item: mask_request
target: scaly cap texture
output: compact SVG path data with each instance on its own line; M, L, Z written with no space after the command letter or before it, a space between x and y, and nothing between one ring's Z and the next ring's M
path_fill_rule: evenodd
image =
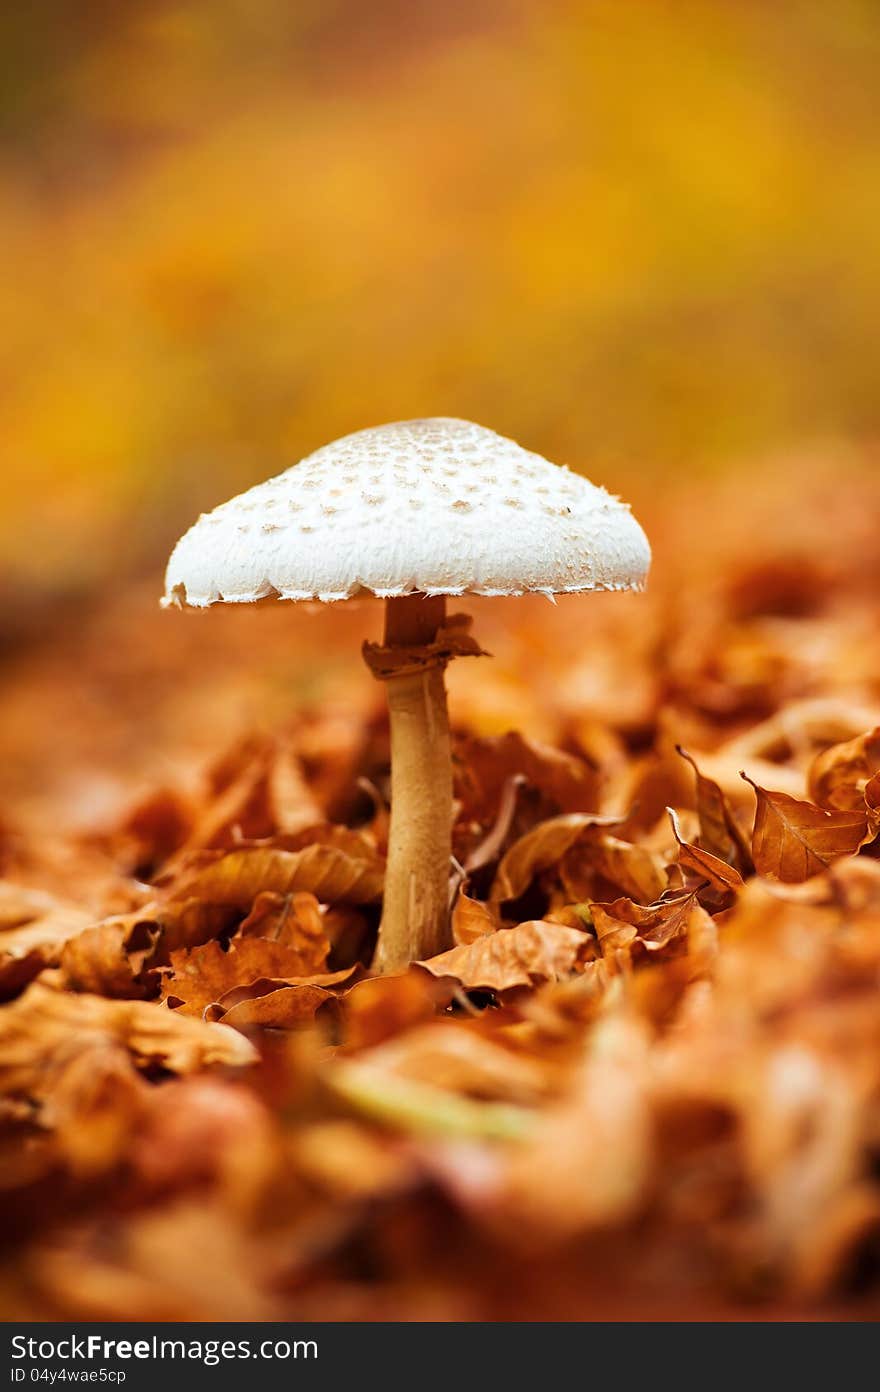
M401 422L361 431L324 446L281 474L203 515L178 543L167 565L165 605L204 607L220 602L242 603L268 599L339 601L366 592L385 598L420 592L432 595L554 593L642 588L651 559L647 539L626 504L565 467L560 467L481 426L456 419L439 418Z

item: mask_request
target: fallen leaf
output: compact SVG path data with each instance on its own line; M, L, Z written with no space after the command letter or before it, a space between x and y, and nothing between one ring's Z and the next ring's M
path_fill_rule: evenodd
M651 902L662 894L667 886L667 875L661 857L651 849L603 833L580 839L564 854L560 866L560 879L568 898L573 901L585 901L611 889L643 902Z
M73 989L116 997L134 997L154 994L156 987L149 970L168 962L169 953L182 948L200 946L231 926L233 916L228 908L188 899L175 903L149 903L130 913L107 918L68 941L62 950L60 963L66 984Z
M591 941L588 934L559 924L536 920L523 923L514 928L502 929L416 964L438 978L451 977L458 980L466 990L483 989L499 992L571 975L585 959Z
M310 892L323 902L369 903L381 897L384 869L379 858L362 852L358 858L334 846L319 843L294 851L257 847L235 850L183 873L173 886L173 897L200 898L209 902L229 905L243 912L249 912L258 894L265 892L287 895L297 890Z
M843 743L836 744L817 755L811 764L808 776L808 790L810 798L821 807L830 811L847 811L860 813L864 811L867 785L880 773L880 726Z
M696 896L694 892L674 896L649 906L644 906L623 897L609 904L594 904L590 905L592 921L604 955L638 941L650 952L657 952L687 932L690 918L696 904Z
M281 943L252 937L232 939L226 951L216 940L190 950L182 949L171 954L169 967L163 971L161 994L180 1014L201 1016L207 1006L218 1002L232 990L247 988L259 980L311 976L309 957Z
M416 969L411 968L403 973L370 978L355 984L343 999L344 1023L344 1042L347 1050L362 1050L405 1031L413 1025L433 1017L439 1007L447 1003L451 993Z
M324 928L324 921L318 901L313 894L306 892L283 895L271 892L257 894L249 914L239 927L238 934L242 938L251 936L276 942L298 952L303 957L315 962L314 970L320 970L325 963L329 945Z
M68 904L42 892L26 890L17 885L0 882L0 997L7 997L15 994L45 967L58 962L65 944L86 928L92 920L88 913L74 905Z
M679 864L683 869L723 894L730 895L742 887L743 881L742 877L734 867L707 851L684 840L677 813L671 808L667 808L672 828L679 850Z
M753 787L758 802L752 845L753 860L759 874L772 876L786 883L799 883L822 871L837 858L856 853L867 835L867 818L865 814L845 811L829 812L780 792L766 791L742 773L743 779Z
M751 857L747 839L739 824L726 796L716 781L703 774L692 755L678 745L677 752L691 767L695 775L697 811L700 825L699 846L703 850L738 870L741 876L752 869Z
M222 1016L223 1023L238 1029L246 1029L255 1027L289 1029L311 1022L321 1008L338 1000L333 992L310 982L287 984L231 1006Z
M151 986L144 976L144 970L154 953L161 934L161 926L142 914L138 913L109 919L84 931L65 944L61 952L60 963L66 984L73 989L124 998L150 995Z
M458 946L470 943L490 932L495 931L499 925L498 917L487 904L467 896L463 891L459 891L452 916L452 933L454 941Z
M186 1018L154 1003L138 1001L111 1001L96 996L55 990L35 982L15 1001L0 1008L0 1093L9 1096L41 1097L51 1091L53 1075L79 1054L97 1049L124 1048L139 1069L158 1065L172 1072L183 1073L216 1065L240 1066L252 1063L257 1054L241 1036L227 1027Z
M490 899L493 904L516 899L522 894L537 875L560 862L568 850L586 833L595 829L617 825L621 819L590 814L570 814L552 818L539 824L515 842L503 856L493 883Z
M592 811L596 806L597 780L595 771L582 759L526 738L520 732L510 731L500 736L481 738L462 734L455 740L454 753L457 797L463 802L467 815L485 824L493 820L499 811L504 789L510 779L519 776L541 792L559 812Z

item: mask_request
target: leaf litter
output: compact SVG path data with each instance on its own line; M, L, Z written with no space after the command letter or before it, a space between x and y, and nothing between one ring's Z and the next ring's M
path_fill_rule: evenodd
M434 1318L875 1317L880 1309L880 672L861 639L880 619L873 555L853 543L824 589L809 558L752 561L747 539L722 557L693 551L687 612L663 591L597 613L578 657L550 614L524 605L516 643L543 661L519 671L516 708L534 691L535 735L486 726L487 691L505 709L502 674L484 670L454 693L456 811L450 948L400 974L376 979L368 972L381 906L387 824L388 734L369 684L319 708L307 707L272 734L246 732L176 778L142 790L96 832L17 824L14 799L4 807L4 876L0 887L0 1141L5 1250L0 1285L11 1318L122 1319ZM169 672L168 708L201 679L180 654ZM499 663L513 661L501 630L489 635ZM566 665L553 670L554 632Z

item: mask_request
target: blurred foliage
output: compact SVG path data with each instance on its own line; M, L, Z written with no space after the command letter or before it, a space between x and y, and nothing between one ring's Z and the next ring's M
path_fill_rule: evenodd
M878 429L875 366L880 348L880 148L876 89L880 15L871 0L789 0L770 6L747 0L422 0L379 0L366 7L347 0L162 0L67 4L6 7L0 21L0 237L6 273L0 414L6 462L0 475L0 570L24 585L79 587L149 560L199 511L338 434L386 419L441 413L475 417L636 496L677 476L806 440L866 440Z

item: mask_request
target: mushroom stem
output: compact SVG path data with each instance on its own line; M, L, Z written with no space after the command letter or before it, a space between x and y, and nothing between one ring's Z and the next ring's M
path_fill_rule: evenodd
M449 946L449 884L452 820L452 766L444 672L441 664L415 674L386 679L391 739L391 816L382 918L373 969L384 972L406 967L411 961L435 955ZM385 647L418 648L432 642L445 619L445 598L414 595L386 600Z

